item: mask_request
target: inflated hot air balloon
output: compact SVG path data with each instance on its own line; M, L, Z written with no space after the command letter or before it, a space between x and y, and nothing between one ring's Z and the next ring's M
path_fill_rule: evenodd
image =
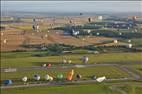
M128 48L132 48L132 44L128 44Z
M74 71L75 70L71 70L67 75L67 80L71 81L73 79Z
M40 80L40 75L34 75L34 79L38 81Z
M67 63L67 60L65 59L63 59L63 63Z
M12 84L12 80L4 80L4 84L7 85L11 85Z
M50 78L51 77L47 74L46 76L45 74L45 80L49 80Z
M23 83L24 82L27 82L28 78L26 76L22 78Z
M73 62L70 60L68 60L68 63L71 64Z
M117 43L118 43L118 40L115 40L112 42Z
M47 65L46 64L42 64L42 67L46 67Z
M76 77L78 80L82 78L81 74L77 74Z
M49 68L53 65L50 64L48 64L47 67Z
M83 63L87 63L89 59L87 56L83 56L82 59Z
M63 74L58 74L57 77L57 79L61 79L59 80L63 79Z
M132 40L128 40L129 44L131 41Z
M49 81L53 81L53 77L50 76L49 79Z
M94 80L96 80L97 76L96 78L96 75L93 75L92 78Z
M88 22L91 22L93 20L90 18L88 18Z
M6 44L7 43L7 39L4 39L3 43Z

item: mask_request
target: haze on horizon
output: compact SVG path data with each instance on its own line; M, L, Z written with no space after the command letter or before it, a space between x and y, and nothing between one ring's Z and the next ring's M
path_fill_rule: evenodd
M4 12L11 12L15 11L22 12L58 12L62 13L65 12L142 12L142 1L1 1L1 10Z

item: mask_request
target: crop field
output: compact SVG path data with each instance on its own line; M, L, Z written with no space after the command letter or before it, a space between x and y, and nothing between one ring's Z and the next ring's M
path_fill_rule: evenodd
M54 32L56 31L55 30L50 31L50 33L46 32L31 32L31 29L30 31L26 31L25 34L23 30L19 29L20 28L18 25L19 28L13 31L3 31L0 33L4 35L1 36L1 50L4 51L22 50L30 50L28 49L21 47L21 45L29 44L27 45L34 44L41 44L46 43L44 44L58 43L77 46L91 45L89 44L100 43L106 41L111 41L115 40L113 38L99 37L89 37L81 38L77 38L70 36L64 36L61 30L59 33ZM3 42L6 38L7 42L5 45ZM26 27L21 27L24 28ZM33 49L29 49L31 50ZM48 36L45 36L46 35ZM83 39L85 40L82 40Z

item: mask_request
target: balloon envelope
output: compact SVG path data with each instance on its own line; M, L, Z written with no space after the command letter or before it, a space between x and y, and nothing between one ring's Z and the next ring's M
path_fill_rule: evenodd
M102 77L100 77L96 79L97 82L101 82L105 80L107 78L104 76Z
M11 85L12 84L12 80L4 80L4 84L7 85Z
M63 74L58 74L57 77L58 79L62 79L63 78Z
M52 81L53 79L54 78L50 76L49 79L49 81Z
M22 81L25 82L29 79L25 76L25 77L22 78Z
M46 76L45 74L45 80L49 80L50 78L51 77L47 74Z
M68 74L67 76L67 80L72 80L73 78L74 72L73 68Z
M39 79L40 81L40 76L38 75L34 75L34 79L38 81Z

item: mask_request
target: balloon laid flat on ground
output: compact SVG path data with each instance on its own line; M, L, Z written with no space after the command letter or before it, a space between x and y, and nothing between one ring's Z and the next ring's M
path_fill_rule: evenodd
M100 77L96 79L97 82L101 82L105 80L107 78L104 76L102 77Z

